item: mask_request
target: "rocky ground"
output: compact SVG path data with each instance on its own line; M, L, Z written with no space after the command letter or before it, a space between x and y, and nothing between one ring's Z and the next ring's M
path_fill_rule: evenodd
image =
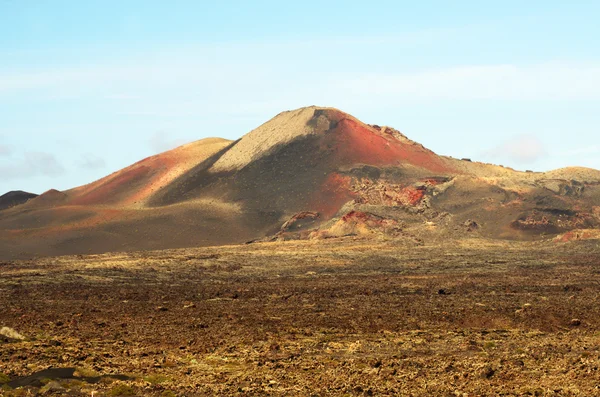
M0 264L0 395L139 396L267 395L278 396L375 395L438 396L585 396L600 395L600 249L594 241L563 244L551 243L496 243L473 239L436 247L406 245L396 240L340 239L263 243L240 246L52 258Z

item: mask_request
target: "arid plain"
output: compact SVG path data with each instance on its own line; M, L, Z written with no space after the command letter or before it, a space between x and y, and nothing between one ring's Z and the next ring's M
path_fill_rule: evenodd
M177 396L214 395L403 395L478 396L482 395L597 396L600 359L600 313L598 245L589 241L557 244L468 240L437 246L415 246L388 239L377 240L348 237L324 241L278 242L237 246L54 258L2 263L0 282L1 322L23 335L25 340L5 338L0 346L0 370L6 396L45 395L113 396L118 395ZM73 368L66 373L38 372L50 368Z

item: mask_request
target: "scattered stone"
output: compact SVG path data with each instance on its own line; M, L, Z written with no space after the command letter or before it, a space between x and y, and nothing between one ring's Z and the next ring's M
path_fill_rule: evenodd
M515 314L519 315L523 315L531 309L532 305L530 303L526 303L524 304L523 304L522 308L516 310L515 313Z
M382 362L380 359L376 359L371 362L371 366L374 368L378 368L382 366L383 363Z
M482 373L482 377L488 379L492 377L495 373L495 371L491 366L490 368L489 366L485 368Z
M463 223L464 228L465 226L468 232L469 232L477 230L480 226L476 221L469 219Z
M25 337L13 329L8 327L2 327L0 330L0 335L1 335L9 339L18 340L25 340Z
M158 306L156 310L162 312L164 312L169 310L168 308L163 306Z
M581 324L581 320L576 318L572 319L571 318L570 325L573 326L580 326Z
M194 308L197 306L193 303L190 303L183 306L184 309Z
M280 233L286 232L294 226L301 220L308 219L315 219L319 217L319 213L310 211L304 211L295 214L280 227Z
M61 392L65 390L65 388L57 381L52 380L43 387L40 389L42 395L51 395L55 393L56 392Z

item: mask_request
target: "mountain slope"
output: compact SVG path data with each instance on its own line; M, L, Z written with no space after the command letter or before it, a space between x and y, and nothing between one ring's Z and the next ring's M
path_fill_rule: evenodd
M0 196L0 211L9 208L26 203L28 201L38 196L32 193L21 191L12 191Z
M200 162L230 145L231 141L218 138L209 138L188 144L158 155L147 158L131 166L110 175L98 181L66 192L70 198L69 203L73 205L106 205L129 206L134 205L143 206L146 200L154 194L160 188L169 184L181 175L187 172Z
M439 156L392 128L366 124L334 108L309 107L281 113L235 142L214 138L198 141L146 159L93 183L64 192L50 191L22 205L0 212L0 258L55 254L151 249L238 243L256 239L325 238L354 235L400 238L417 244L438 239L485 238L535 239L579 229L596 229L600 223L600 171L581 168L572 168L543 173L519 172L508 168Z

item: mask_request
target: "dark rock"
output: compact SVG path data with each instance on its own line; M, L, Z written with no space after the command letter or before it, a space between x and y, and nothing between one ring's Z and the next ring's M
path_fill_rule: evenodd
M495 370L491 367L487 367L483 370L482 375L482 377L488 379L492 377L495 373Z
M479 229L480 226L476 221L469 219L463 223L464 228L465 226L467 230L468 231L470 232Z

